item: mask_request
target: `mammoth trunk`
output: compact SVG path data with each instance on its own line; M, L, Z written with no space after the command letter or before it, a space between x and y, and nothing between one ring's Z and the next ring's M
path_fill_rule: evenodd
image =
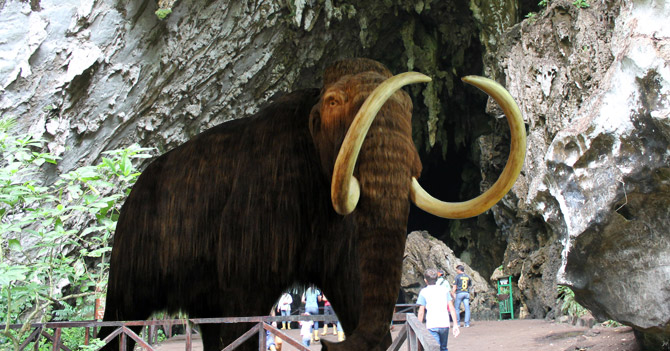
M358 174L361 184L361 199L354 214L357 223L359 268L361 277L362 305L358 326L353 334L368 340L361 340L369 347L379 344L387 334L399 290L402 261L406 237L406 230L409 207L408 196L411 176L419 173L418 156L407 134L382 125L383 118L369 134L359 156ZM370 256L370 252L377 253Z

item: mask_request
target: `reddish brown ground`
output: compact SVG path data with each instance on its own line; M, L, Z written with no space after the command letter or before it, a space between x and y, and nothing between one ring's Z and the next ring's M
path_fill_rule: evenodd
M503 351L507 350L514 351L536 350L547 351L639 351L634 338L631 328L627 327L610 328L597 326L591 329L541 320L511 320L506 321L489 321L473 322L470 328L461 328L461 335L456 338L450 335L449 344L449 351L456 351L466 350L473 351L483 351L490 350ZM158 350L163 351L184 351L184 338L176 337L163 343ZM294 329L286 332L295 339L300 340L299 331ZM202 344L197 339L194 343L193 351L202 351ZM310 350L321 350L320 343L311 345ZM287 344L282 351L296 350ZM336 340L335 336L329 335L325 339ZM396 327L393 332L394 338L400 328ZM404 346L401 350L407 350Z

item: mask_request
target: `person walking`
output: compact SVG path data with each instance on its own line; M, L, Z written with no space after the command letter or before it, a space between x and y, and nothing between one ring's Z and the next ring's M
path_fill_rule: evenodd
M333 335L338 335L338 341L344 341L344 334L343 330L339 321L335 322L337 323L333 323ZM322 300L324 303L324 315L336 315L331 305L326 296L322 294ZM320 334L323 336L327 334L328 330L328 323L324 322L323 332Z
M313 321L301 321L299 322L300 328L300 334L302 338L303 345L307 347L309 347L311 342L312 330L314 323ZM306 312L302 314L309 317L310 313Z
M451 315L452 320L456 320L455 310L448 287L435 284L438 277L436 269L427 269L424 273L424 280L427 286L420 291L417 301L419 305L418 318L421 323L426 316L426 327L436 340L440 346L440 351L448 351L447 347L450 325L450 321L449 316ZM452 331L455 338L460 334L459 325L455 322Z
M319 309L318 302L322 300L322 295L320 290L313 286L310 287L303 293L301 301L305 304L305 311L311 315L319 315ZM314 321L313 328L313 341L318 342L320 339L318 334L319 325L318 321Z
M438 275L438 278L436 282L436 285L441 285L446 287L449 289L451 289L451 283L450 285L446 277L445 273L442 269L438 269L437 271Z
M330 315L334 316L335 314L333 309L330 303L325 295L322 295L322 302L324 302L324 315ZM328 328L329 324L328 322L324 322L323 329L323 333L322 331L321 335L324 336L328 333ZM337 335L337 333L336 322L333 322L333 335Z
M457 273L452 291L452 295L454 298L458 325L460 325L460 305L463 304L464 312L464 327L470 327L470 291L472 284L472 279L468 275L464 273L464 265L459 265L456 267Z
M278 309L282 316L291 316L291 305L293 301L291 294L285 292L281 297L278 303ZM286 329L291 330L291 321L282 321L282 325L281 329Z

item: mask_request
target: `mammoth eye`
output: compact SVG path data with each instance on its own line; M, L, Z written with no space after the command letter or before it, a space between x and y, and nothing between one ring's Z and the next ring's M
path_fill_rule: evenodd
M328 92L324 97L324 102L327 107L335 107L341 105L346 101L346 97L340 92Z

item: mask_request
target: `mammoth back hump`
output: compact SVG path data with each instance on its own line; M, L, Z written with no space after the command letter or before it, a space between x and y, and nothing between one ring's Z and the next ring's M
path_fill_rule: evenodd
M310 89L289 94L250 117L223 123L203 132L184 144L159 157L149 165L137 181L123 207L116 230L113 257L133 260L150 252L156 253L159 265L165 269L176 260L183 264L230 253L222 251L258 244L260 236L266 235L271 231L293 231L302 226L310 226L307 212L326 211L305 199L329 206L328 185L320 168L308 128L309 112L318 99L318 90ZM135 263L135 267L150 265L149 261Z

